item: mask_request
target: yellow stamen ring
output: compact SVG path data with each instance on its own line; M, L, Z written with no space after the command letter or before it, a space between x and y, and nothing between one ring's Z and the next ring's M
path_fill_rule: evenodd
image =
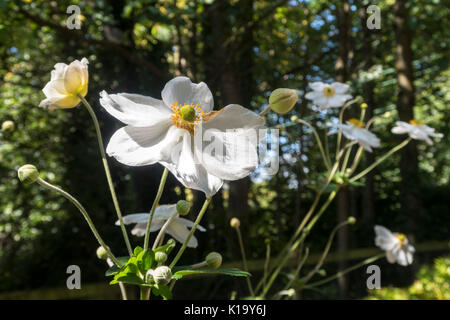
M364 122L361 121L355 118L351 118L353 119L350 119L347 121L354 125L359 127L362 128L364 127Z
M331 87L324 87L322 91L325 96L328 97L332 97L335 93L335 89Z

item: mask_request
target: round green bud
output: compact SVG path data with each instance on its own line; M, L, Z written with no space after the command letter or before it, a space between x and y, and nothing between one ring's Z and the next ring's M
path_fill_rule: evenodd
M97 257L102 260L106 260L108 257L108 256L107 252L103 246L101 246L97 248L96 253Z
M166 258L168 258L166 253L161 251L159 251L155 253L155 261L162 264L163 263L168 259Z
M293 115L293 117L292 115L290 119L291 121L292 122L297 122L299 118L298 117L297 115Z
M185 105L184 106L180 108L180 112L183 119L190 122L194 121L196 117L196 112L192 105Z
M298 95L296 91L292 89L284 88L275 89L271 94L269 98L269 104L272 110L279 114L283 114L289 112L294 106L298 100Z
M240 220L238 218L234 217L230 220L230 226L233 228L239 228L240 226Z
M21 182L25 184L31 184L35 182L39 177L39 172L35 166L30 164L26 164L18 169L18 176Z
M217 269L221 266L222 262L222 257L220 253L215 252L211 252L206 256L205 260L209 268L213 269Z
M160 266L153 270L153 278L156 284L161 285L165 285L169 283L172 278L172 273L170 268L166 266Z
M3 122L1 128L2 132L7 133L13 132L15 128L15 125L13 121L9 120Z
M326 274L326 270L322 269L319 269L317 273L321 276L323 277L326 276L327 272Z
M356 223L356 218L352 216L350 216L349 218L348 216L347 222L352 225Z
M361 109L365 109L368 108L368 104L366 103L362 103L360 106Z
M184 200L179 200L176 205L176 209L179 214L182 215L186 215L189 213L190 209L190 204L188 201Z

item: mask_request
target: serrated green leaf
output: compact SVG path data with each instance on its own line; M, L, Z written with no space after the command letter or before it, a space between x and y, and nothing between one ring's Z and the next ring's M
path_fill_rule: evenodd
M225 269L209 270L205 269L201 270L181 270L174 273L172 277L173 279L177 280L187 275L204 274L219 274L240 277L246 277L251 276L251 274L247 272L237 269L233 268L231 269Z

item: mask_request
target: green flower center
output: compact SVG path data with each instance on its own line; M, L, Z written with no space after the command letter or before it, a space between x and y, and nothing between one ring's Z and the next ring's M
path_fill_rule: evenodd
M193 122L196 118L196 112L193 106L191 105L185 105L180 108L180 112L182 119L186 121Z

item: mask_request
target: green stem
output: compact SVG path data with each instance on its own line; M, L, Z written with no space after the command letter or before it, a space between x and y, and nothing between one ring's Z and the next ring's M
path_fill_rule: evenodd
M244 266L244 271L248 272L248 268L246 256L244 246L242 239L242 237L239 226L238 228L237 226L236 230L238 237L242 257ZM254 296L254 291L251 283L249 277L246 277L247 283L251 296Z
M211 201L211 197L206 199L194 223L193 227L192 227L188 236L184 242L182 246L175 257L171 263L169 267L172 269L176 264L185 250L189 241L192 237L203 216L207 210L208 207Z
M268 272L270 260L271 250L270 241L267 241L266 246L266 257L264 265L264 272L262 282L264 286L266 285L266 281L268 276Z
M284 289L285 290L289 289L294 281L296 280L308 257L309 255L309 248L307 248L306 247L305 252L299 263L291 279L290 280L286 285Z
M171 216L164 224L161 228L155 240L153 245L152 250L155 250L157 247L162 237L165 233L166 230L170 224L174 219L178 218L179 214L177 212Z
M152 288L148 287L141 286L140 289L140 300L150 300L150 289Z
M44 187L57 192L73 203L80 211L87 222L91 230L99 243L105 250L111 260L117 265L121 268L122 264L119 261L113 254L108 247L104 242L97 230L89 215L85 209L78 200L68 193L60 188L51 184L47 182L41 178L38 178L37 181L40 185Z
M301 282L305 283L309 281L317 272L320 269L324 262L328 254L332 244L335 235L340 228L345 226L349 223L348 221L344 221L337 225L332 231L329 237L328 241L324 250L321 257L316 265L313 270L312 270L303 278Z
M350 179L350 182L353 182L363 177L391 155L404 147L411 141L411 138L408 138L394 148L393 148L387 153L383 156L378 159L374 163L358 174Z
M128 300L127 295L126 289L124 284L121 282L119 282L119 287L121 292L122 298L122 300Z
M269 104L259 115L262 117L266 115L271 109L271 107Z
M169 169L165 168L162 175L156 197L155 198L151 208L147 224L144 242L144 250L148 249L150 233L151 224L153 219L154 213L162 195L167 178L168 174L168 170Z
M127 248L130 256L132 255L132 249L125 226L123 220L120 208L115 191L110 172L105 152L101 133L99 123L94 111L90 105L85 98L80 95L78 95L84 105L88 111L91 117L95 127L97 138L102 160L107 180L112 198L115 209L119 220L120 225Z
M385 253L379 255L369 258L368 258L357 264L337 273L334 275L322 280L312 283L309 285L305 286L305 288L311 288L316 287L333 280L338 278L362 266L372 263L377 260L385 256Z
M263 289L262 296L264 297L267 293L274 281L277 277L279 273L289 259L291 255L303 241L308 233L315 223L320 217L327 208L332 201L336 195L339 189L339 186L336 190L331 193L327 200L322 206L318 213L314 216L310 223L307 225L306 230L301 236L290 248L287 254L286 254L281 262L270 278L268 284Z
M305 121L301 119L299 119L296 121L307 126L311 129L315 137L316 141L318 145L327 170L330 170L331 168L331 164L326 156L321 140L316 130L312 125Z

